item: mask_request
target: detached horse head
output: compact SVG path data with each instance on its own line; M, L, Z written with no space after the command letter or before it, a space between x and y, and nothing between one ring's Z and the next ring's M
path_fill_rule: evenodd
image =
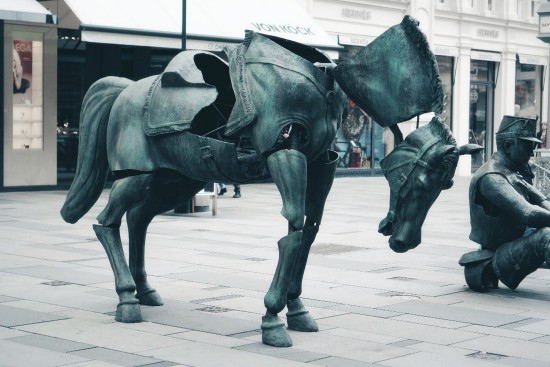
M387 216L381 221L378 231L386 236L390 236L389 245L392 250L401 253L417 247L421 241L421 229L430 208L442 191L451 188L453 184L453 178L460 154L472 154L482 149L479 145L468 144L459 148L451 132L437 115L429 124L414 131L385 158L380 163L390 186L390 208Z

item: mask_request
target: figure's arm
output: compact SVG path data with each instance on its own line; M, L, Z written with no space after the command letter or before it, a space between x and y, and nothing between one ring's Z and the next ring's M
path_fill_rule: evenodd
M545 198L545 200L539 203L539 206L546 210L550 211L550 203Z
M550 210L550 204L547 199L545 195L532 185L528 183L525 183L526 187L528 188L529 202L535 205L537 205L543 208L543 209Z
M481 179L478 183L479 187L479 193L491 204L514 218L520 223L524 224L530 227L538 228L550 226L550 212L548 204L544 201L537 203L539 205L534 205L529 202L512 187L505 177L498 174L488 174Z

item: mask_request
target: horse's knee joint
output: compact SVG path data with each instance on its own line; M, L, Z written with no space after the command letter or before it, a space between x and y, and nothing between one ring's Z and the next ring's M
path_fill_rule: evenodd
M287 219L290 228L292 232L302 230L304 227L304 220L303 215L299 215L299 213L293 213L290 215L284 215L285 219Z

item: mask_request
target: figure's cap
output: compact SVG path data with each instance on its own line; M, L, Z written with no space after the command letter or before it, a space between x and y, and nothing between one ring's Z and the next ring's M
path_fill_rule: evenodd
M495 135L507 136L511 136L516 137L520 139L538 143L542 141L536 138L536 119L521 117L505 115L502 120L498 131Z

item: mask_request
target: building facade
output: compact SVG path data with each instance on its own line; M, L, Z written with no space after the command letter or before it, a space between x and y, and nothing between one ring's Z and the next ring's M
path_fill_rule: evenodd
M0 103L2 112L0 116L0 133L2 145L0 152L0 189L32 186L37 187L49 187L57 185L56 162L56 121L57 103L56 96L57 46L57 30L54 16L34 0L22 0L16 1L0 0L0 35L3 40L2 55L0 61L3 85L0 89Z
M485 152L473 157L462 157L457 170L458 175L471 175L496 149L495 135L503 115L539 116L539 126L548 119L548 45L536 38L539 32L539 21L537 11L544 1L538 0L360 0L352 1L330 0L299 0L324 30L338 39L339 44L346 49L340 53L340 59L368 44L389 27L400 22L404 15L410 15L418 20L436 55L445 93L445 110L442 115L452 130L459 144L476 143L485 147ZM377 167L381 158L392 149L391 137L375 125L366 129L363 141L372 143L367 148L367 158L374 157L368 165ZM417 127L417 122L400 124L405 135ZM421 116L420 124L428 122L431 116ZM342 128L339 137L344 142L350 138L342 135Z
M338 63L357 52L390 27L401 22L403 16L410 15L418 20L436 56L445 92L445 108L442 116L453 132L459 144L476 143L485 147L484 152L472 157L461 157L457 171L458 175L471 175L495 150L495 134L503 115L539 116L539 127L548 117L548 45L538 39L538 10L543 0L290 0L268 3L253 0L155 0L24 0L18 1L0 0L0 20L4 43L3 59L4 85L1 98L4 107L3 122L2 178L0 188L54 186L71 182L76 167L80 108L85 92L94 81L109 74L135 80L159 73L181 49L182 3L187 3L187 48L208 50L223 57L222 47L241 42L245 28L292 39L323 49ZM381 175L380 162L393 148L393 135L389 130L381 127L349 100L350 113L343 122L332 147L340 153L339 173L345 175ZM27 62L27 81L33 88L15 87L10 66L17 47ZM405 135L432 118L427 113L417 120L399 124ZM13 11L14 4L19 5L19 11ZM32 14L24 19L21 14Z

